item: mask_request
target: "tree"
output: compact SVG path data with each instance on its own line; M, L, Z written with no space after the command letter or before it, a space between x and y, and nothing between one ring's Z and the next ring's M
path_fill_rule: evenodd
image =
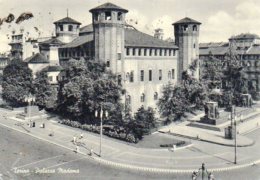
M3 80L2 84L3 90L3 99L7 101L11 106L21 106L26 104L25 99L29 94L33 94L34 93L32 72L29 68L26 63L18 59L17 60L13 60L9 65L7 65L3 71Z
M217 87L220 87L223 76L222 65L222 61L216 58L211 54L209 55L209 59L205 60L204 61L203 67L201 67L201 74L200 79L201 81L206 87L209 91L209 92L213 89Z
M158 107L161 114L163 118L167 118L165 119L165 123L167 123L178 120L187 112L190 112L190 107L189 109L190 104L184 92L184 86L180 85L176 85L175 88L172 84L168 84L165 86L164 87L162 92L163 96L159 99L158 103Z
M158 106L160 112L162 116L162 117L166 118L164 123L167 123L178 120L182 117L186 115L184 114L188 112L193 112L194 110L201 109L203 108L204 104L207 99L207 94L204 85L194 78L190 76L187 72L188 71L184 71L182 74L182 80L178 85L174 86L171 84L166 85L163 89L163 93L162 91L163 96L159 99Z
M59 101L59 112L70 116L79 120L87 121L91 123L96 123L94 115L95 110L100 110L102 105L103 110L108 110L110 115L111 120L110 123L114 121L122 120L121 114L122 110L122 105L120 104L120 100L122 89L117 83L115 75L105 69L105 64L97 62L90 60L86 61L83 59L79 60L70 60L67 67L65 68L63 73L65 78L60 82ZM103 121L106 122L106 119Z
M142 128L142 130L144 134L149 134L151 130L151 129L156 127L156 121L155 114L154 110L150 107L148 107L148 109L143 108L145 107L140 107L135 114L134 118L137 124L139 124Z
M36 74L36 79L35 77L34 83L36 103L40 108L55 110L55 109L57 105L57 87L50 84L48 78L47 71L43 70Z
M229 50L225 57L224 61L226 65L223 71L224 77L223 76L223 80L225 83L224 90L224 94L228 94L230 96L227 99L229 100L227 104L227 106L229 106L234 103L238 104L240 100L240 94L248 91L248 86L247 81L245 77L245 74L240 56L237 53L235 47L233 43L231 43Z

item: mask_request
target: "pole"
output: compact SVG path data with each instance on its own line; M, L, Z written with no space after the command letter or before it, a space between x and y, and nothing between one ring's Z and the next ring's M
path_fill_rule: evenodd
M99 154L101 158L101 154L102 150L101 151L102 147L102 135L103 125L102 120L103 112L102 107L101 105L100 118L100 150Z
M234 160L234 164L237 164L237 125L235 120L234 124L235 128L235 150L234 148L235 153ZM241 119L241 113L240 115L240 121Z

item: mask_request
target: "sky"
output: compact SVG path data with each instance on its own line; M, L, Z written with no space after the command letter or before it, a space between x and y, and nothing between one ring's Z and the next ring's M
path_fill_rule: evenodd
M173 38L174 36L172 23L173 23L187 16L202 23L200 31L200 42L216 42L227 41L229 37L243 33L254 33L260 35L260 0L110 0L109 2L113 3L128 10L126 17L127 22L133 25L139 30L148 34L153 35L155 28L162 28L164 31L164 39ZM14 23L10 24L4 23L0 28L0 52L4 52L9 50L8 42L11 40L8 38L13 30L18 31L22 28L26 32L33 37L44 37L51 36L54 31L54 27L53 22L66 17L68 8L70 17L82 23L83 26L91 23L91 14L89 10L108 1L104 0L0 0L0 19L4 18L10 13L14 14L17 18L22 12L32 12L34 16L32 19L25 21L18 25ZM37 32L34 27L40 30Z

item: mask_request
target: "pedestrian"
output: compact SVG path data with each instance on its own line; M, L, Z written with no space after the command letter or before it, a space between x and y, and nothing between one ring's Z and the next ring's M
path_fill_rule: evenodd
M83 137L83 133L81 133L80 137L82 140Z
M73 138L73 142L75 145L76 141L76 136L74 136Z
M214 180L215 179L212 173L209 173L208 178L208 180Z
M192 176L192 180L196 180L197 178L197 173L194 171L193 170Z
M93 149L90 149L90 155L91 157L93 153Z

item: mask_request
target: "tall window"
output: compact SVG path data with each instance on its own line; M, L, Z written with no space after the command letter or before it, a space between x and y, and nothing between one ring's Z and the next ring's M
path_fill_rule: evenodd
M140 73L140 81L144 81L144 70L141 70Z
M122 79L121 75L118 75L118 80L117 78L118 82L118 85L122 85Z
M138 51L138 56L141 56L141 48L139 48Z
M111 20L111 12L105 12L105 20Z
M131 97L132 96L128 95L126 97L126 103L127 105L131 105Z
M130 52L129 53L129 48L126 48L126 55L129 56Z
M110 62L111 61L107 60L106 65L108 67L110 67Z
M152 70L149 70L149 81L152 81Z
M63 31L63 25L59 25L60 32L61 31Z
M149 56L152 56L152 53L153 49L150 49L149 54Z
M135 48L131 49L133 50L133 54L132 52L133 56L135 56L135 54L136 49Z
M121 60L121 53L117 53L117 60Z
M159 80L162 80L162 70L160 68L159 73Z
M94 15L94 20L97 21L99 20L99 15L100 14L96 13Z
M130 82L134 82L134 71L131 71L130 74Z
M73 26L71 25L69 25L68 28L69 31L73 31Z
M171 78L174 79L175 79L175 69L172 69L171 72Z
M170 81L171 77L171 71L168 71L168 78Z
M122 12L118 12L117 16L117 20L120 21L122 20Z
M141 98L141 102L144 102L145 100L145 95L146 94L142 93Z
M145 47L144 52L144 56L147 56L147 49Z

